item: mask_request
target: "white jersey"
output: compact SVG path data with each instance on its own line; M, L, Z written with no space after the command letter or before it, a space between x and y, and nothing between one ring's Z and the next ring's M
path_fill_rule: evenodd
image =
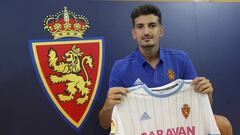
M180 80L180 79L161 87L153 88L149 89L146 85L142 85L136 86L129 88L129 92L123 100L121 104L115 106L113 111L112 118L111 134L116 135L221 135L217 127L211 107L207 94L201 94L195 91L191 85L190 86L191 81L184 80Z

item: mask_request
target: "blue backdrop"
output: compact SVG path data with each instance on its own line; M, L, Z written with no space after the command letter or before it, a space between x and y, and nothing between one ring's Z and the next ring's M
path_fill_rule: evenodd
M131 33L131 22L130 15L132 8L145 2L110 2L71 0L50 0L34 1L28 0L22 1L11 0L2 2L0 6L1 18L0 24L1 28L0 38L1 36L0 55L1 60L0 71L1 76L0 83L0 115L1 119L0 130L0 134L7 135L73 135L77 134L86 135L106 135L108 131L101 128L98 123L98 112L104 102L108 88L109 74L114 61L125 56L136 49L136 43L132 40ZM69 10L87 16L91 26L89 30L86 32L85 37L105 37L105 61L101 87L93 108L79 133L72 129L56 112L44 93L42 88L39 83L33 68L28 46L28 40L35 39L51 39L50 34L43 29L43 24L44 18L48 15L54 14L62 10L65 5ZM240 133L239 125L240 115L240 109L238 106L240 92L238 90L240 64L236 58L240 58L240 40L239 36L240 30L240 3L166 3L154 2L154 4L160 7L163 15L163 23L165 30L165 34L160 44L162 47L180 49L188 53L192 60L199 75L208 77L213 84L215 90L213 108L215 114L220 114L228 117L232 124L235 135Z

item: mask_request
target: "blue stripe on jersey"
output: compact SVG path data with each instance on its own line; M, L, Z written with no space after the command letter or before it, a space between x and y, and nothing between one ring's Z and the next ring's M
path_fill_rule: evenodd
M176 87L167 91L169 92L167 93L163 91L160 93L156 92L152 92L145 84L143 85L142 85L144 90L150 95L152 96L161 98L168 97L180 91L184 84L184 81L183 81L179 79L180 82L177 87Z
M161 98L168 97L180 91L181 89L184 85L184 84L188 84L192 82L190 81L185 81L181 79L179 79L175 81L174 80L175 84L179 84L177 86L173 88L166 91L162 90L164 91L154 92L150 89L148 88L146 84L136 86L130 87L128 88L129 92L140 89L141 88L145 90L145 92L149 93L148 94L152 96Z

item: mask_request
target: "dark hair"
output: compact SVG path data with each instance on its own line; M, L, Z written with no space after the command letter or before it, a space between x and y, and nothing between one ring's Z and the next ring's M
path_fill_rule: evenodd
M141 15L147 15L152 14L158 17L159 19L159 23L162 24L161 19L161 12L159 8L153 5L149 4L144 4L146 5L137 6L139 7L134 8L131 14L132 22L132 23L134 27L134 22L135 18L139 17Z

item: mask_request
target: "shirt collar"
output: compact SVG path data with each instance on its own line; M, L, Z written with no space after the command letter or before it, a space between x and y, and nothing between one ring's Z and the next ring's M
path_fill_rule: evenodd
M135 52L136 57L139 62L141 65L144 65L148 62L146 61L145 61L144 57L142 55L139 50L138 48ZM159 53L158 51L159 55L158 53L159 57L160 58L158 64L160 62L164 62L164 49L162 48L161 47Z
M159 54L159 58L161 59L158 59L162 62L166 61L165 60L165 53L164 48L160 48Z

